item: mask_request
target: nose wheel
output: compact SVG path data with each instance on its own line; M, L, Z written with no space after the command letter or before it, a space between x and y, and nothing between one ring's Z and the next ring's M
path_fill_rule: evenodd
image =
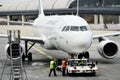
M81 53L78 55L78 59L82 59L83 57L89 59L90 58L89 53L89 52L84 52L82 53Z
M85 58L89 59L90 58L89 53L90 52L85 52L84 55Z

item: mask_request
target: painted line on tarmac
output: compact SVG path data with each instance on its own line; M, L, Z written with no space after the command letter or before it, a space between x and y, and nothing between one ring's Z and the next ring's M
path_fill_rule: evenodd
M43 51L34 46L32 48L41 54L45 56L50 59L54 58ZM31 46L31 44L28 44L28 46Z

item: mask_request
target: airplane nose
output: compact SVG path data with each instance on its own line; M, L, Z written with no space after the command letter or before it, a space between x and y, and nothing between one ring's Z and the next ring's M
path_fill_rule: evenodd
M75 52L79 52L77 53L82 52L83 52L87 49L88 49L90 45L90 40L89 42L86 40L82 40L84 41L78 41L74 42L73 47L73 51Z
M60 34L60 37L58 37L57 44L60 46L56 46L57 48L62 49L62 50L67 52L70 53L74 54L78 54L85 51L90 47L92 40L92 32L90 31L87 31L83 32L67 32Z
M74 53L78 53L86 51L90 46L91 44L92 39L92 35L90 34L80 34L76 35L70 35L74 38L72 39L67 41L67 43L71 45L70 51Z

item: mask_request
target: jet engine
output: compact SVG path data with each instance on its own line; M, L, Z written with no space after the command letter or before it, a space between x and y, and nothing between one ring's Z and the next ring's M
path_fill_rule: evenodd
M11 43L13 44L7 44L5 48L5 52L7 53L7 57L10 59L17 60L15 59L20 59L22 57L24 50L23 52L23 48L20 44L16 43Z
M117 56L119 48L118 47L116 43L110 40L104 40L100 42L98 46L98 51L101 56L108 59L111 59Z

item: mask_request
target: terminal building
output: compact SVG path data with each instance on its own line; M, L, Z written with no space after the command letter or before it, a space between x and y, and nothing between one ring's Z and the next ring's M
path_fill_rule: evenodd
M95 24L119 24L120 22L120 0L42 0L43 4L44 11L45 15L76 15L78 11L78 15L84 18L88 23ZM38 0L29 0L27 1L22 2L18 2L11 4L2 4L2 6L0 8L0 16L1 18L5 18L9 21L12 20L25 22L23 21L33 21L38 15ZM8 23L7 23L8 25L10 24ZM79 5L79 9L78 7Z

